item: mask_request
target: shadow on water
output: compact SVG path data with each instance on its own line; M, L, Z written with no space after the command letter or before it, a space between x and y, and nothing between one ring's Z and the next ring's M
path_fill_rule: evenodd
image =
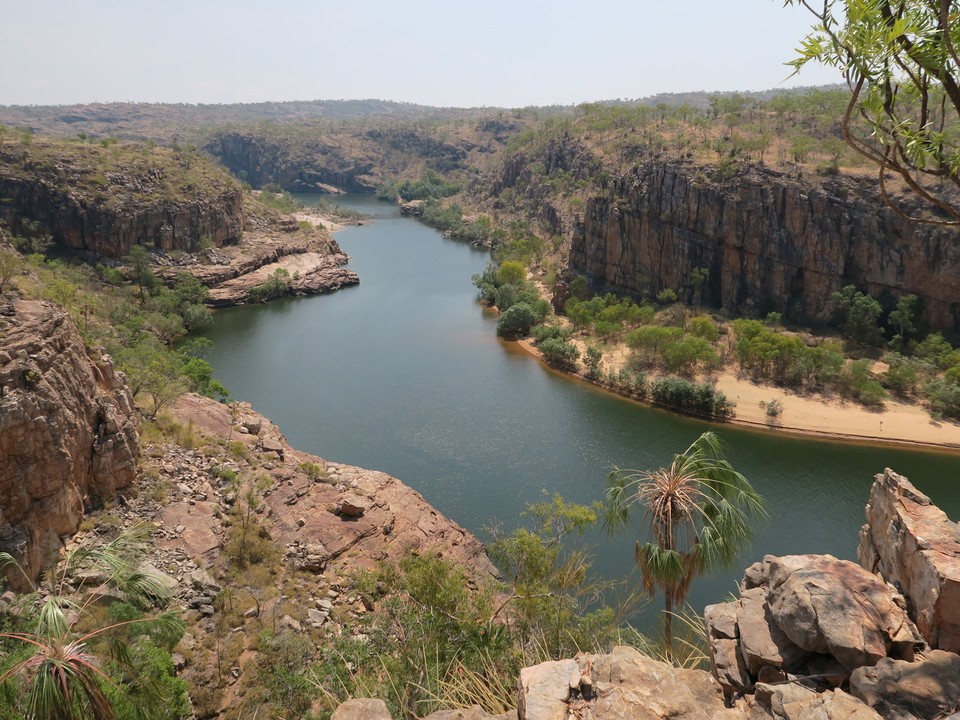
M380 215L377 221L336 234L361 279L360 285L328 296L277 301L267 305L218 311L214 327L206 334L216 343L210 357L217 376L233 393L276 421L293 445L332 460L390 472L423 494L436 508L483 537L488 526L515 527L527 505L555 492L581 504L600 500L611 467L650 468L665 464L710 425L644 407L548 370L516 346L495 338L496 315L480 307L469 278L488 263L487 253L450 239L371 198L347 196L338 203ZM770 517L733 568L695 582L690 600L699 609L733 591L745 565L769 554L824 552L853 559L871 477L888 466L909 477L953 517L960 517L957 456L784 437L719 425L731 459L766 498ZM595 548L597 572L611 578L631 572L634 538L629 533L610 537L597 530L587 539Z

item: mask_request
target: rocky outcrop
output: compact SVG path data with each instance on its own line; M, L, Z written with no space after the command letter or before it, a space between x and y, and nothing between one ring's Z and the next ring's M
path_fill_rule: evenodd
M167 250L194 250L202 237L217 247L239 240L243 230L243 207L241 187L222 171L209 166L211 161L198 157L179 156L165 149L145 150L146 155L129 148L115 149L36 140L29 145L0 144L0 218L19 235L46 234L65 248L110 257L125 257L135 243Z
M887 291L896 296L912 292L924 299L929 320L935 327L960 329L960 250L957 230L912 224L886 209L868 185L849 178L827 181L818 186L799 182L771 170L754 168L730 178L711 180L706 169L684 164L649 160L609 183L609 193L588 199L581 223L573 230L570 269L587 276L597 289L644 295L671 288L692 296L691 271L706 267L710 274L702 295L705 302L740 313L763 315L774 310L797 322L818 323L831 318L831 294L850 282L875 296Z
M904 595L919 630L932 647L960 653L960 528L904 477L887 468L876 477L866 509L867 522L861 531L858 557L861 564L898 587Z
M460 566L473 578L495 577L497 573L480 542L471 534L430 506L419 493L387 474L332 462L292 449L274 423L256 413L247 405L237 405L233 417L227 405L195 395L187 395L177 402L172 412L178 420L217 437L234 437L271 465L270 474L275 482L264 498L276 541L293 567L316 573L345 566L374 568L380 560L395 561L412 553L436 552ZM238 430L251 425L259 426L257 434ZM195 515L195 503L183 512Z
M210 289L207 303L214 307L226 307L250 303L250 292L257 286L269 280L278 269L287 272L288 295L310 295L332 292L346 286L359 283L359 277L354 271L344 268L348 258L331 234L321 229L302 230L295 225L289 232L264 231L248 232L240 242L230 247L205 251L201 254L185 254L174 258L166 257L159 260L165 264L158 267L157 272L167 284L175 284L179 275L185 272L193 276Z
M214 307L225 307L245 304L250 301L250 291L265 282L278 270L286 271L289 276L289 290L287 294L294 295L311 295L329 293L350 285L359 284L359 276L354 271L341 267L336 260L328 255L312 252L286 256L277 262L264 265L255 270L219 284L211 288L207 303Z
M13 315L0 319L0 545L0 549L14 554L32 579L61 546L60 538L75 531L87 508L99 506L135 480L138 449L133 400L108 357L89 352L66 313L45 302L20 301L13 304ZM25 580L10 568L6 577L20 589Z
M836 688L857 668L874 665L886 657L912 660L916 650L923 647L923 641L907 614L902 596L875 575L853 563L818 554L779 557L769 556L747 569L741 588L741 597L734 603L710 606L704 610L714 672L728 697L743 695L757 683L790 676L811 677Z

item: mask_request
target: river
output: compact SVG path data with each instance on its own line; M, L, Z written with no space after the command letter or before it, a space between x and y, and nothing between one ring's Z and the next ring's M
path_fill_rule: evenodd
M422 493L436 508L486 540L491 527L515 528L525 507L554 493L581 504L600 500L611 467L652 468L666 464L710 425L638 405L547 369L515 344L495 337L496 315L479 305L470 278L487 264L488 253L450 239L368 196L346 196L339 204L377 214L377 221L336 233L361 284L323 297L285 299L264 305L218 311L207 335L215 342L209 361L234 398L247 401L276 422L293 446L336 461L389 472ZM887 447L872 447L771 435L722 425L716 427L728 446L728 457L766 499L769 515L734 567L695 581L689 599L697 610L734 592L744 567L766 554L827 553L853 560L872 476L888 466L907 476L955 519L960 517L960 456ZM608 578L631 573L634 536L627 532L611 537L597 530L585 540L594 548L597 571Z

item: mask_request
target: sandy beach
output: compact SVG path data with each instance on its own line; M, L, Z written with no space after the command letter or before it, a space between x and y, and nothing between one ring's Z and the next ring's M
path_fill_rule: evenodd
M816 394L800 395L775 386L757 384L737 376L736 372L728 368L714 378L715 386L736 404L735 416L730 423L769 432L814 435L832 439L871 443L923 446L950 451L960 451L960 424L948 420L934 421L922 406L887 399L883 411L867 410L853 402ZM604 354L603 367L617 369L625 363L627 351L623 348L614 353ZM768 417L760 402L768 403L779 399L783 409L777 418ZM520 346L543 362L542 355L530 339L518 341ZM585 346L580 340L573 339L583 352ZM576 375L589 382L582 371Z

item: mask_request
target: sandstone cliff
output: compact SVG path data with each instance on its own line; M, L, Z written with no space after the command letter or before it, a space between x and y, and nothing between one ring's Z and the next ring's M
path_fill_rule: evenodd
M212 139L204 149L219 160L235 175L255 187L260 187L266 183L275 183L291 191L315 191L323 184L350 191L371 192L379 182L378 158L365 149L352 153L349 158L338 148L319 139L308 142L305 148L282 140L269 139L252 132L225 132Z
M911 292L925 299L929 320L937 328L960 329L960 237L956 230L914 225L884 209L868 188L849 179L816 185L800 183L774 171L754 168L730 178L711 180L702 168L678 163L647 161L611 181L606 195L591 196L573 233L570 268L590 278L596 289L638 294L656 293L666 287L689 292L691 270L702 267L710 270L704 300L710 304L741 313L764 314L773 310L796 322L817 323L830 319L832 293L850 282L876 296L886 290L897 296Z
M905 478L887 468L875 481L866 510L867 521L861 531L858 559L863 566L878 573L902 590L923 636L932 647L960 654L960 528Z
M16 556L32 578L60 546L60 538L75 531L86 510L113 499L117 491L130 485L135 479L138 444L132 398L121 379L114 372L109 357L89 353L66 313L45 302L19 301L6 306L0 322L0 540L0 549ZM16 587L23 587L23 578L10 568L7 576Z
M90 145L35 139L29 142L0 141L0 219L17 234L26 236L47 235L64 247L110 257L125 257L135 243L165 250L194 250L202 237L217 247L237 240L243 231L243 204L241 187L204 157L192 153L145 146Z

